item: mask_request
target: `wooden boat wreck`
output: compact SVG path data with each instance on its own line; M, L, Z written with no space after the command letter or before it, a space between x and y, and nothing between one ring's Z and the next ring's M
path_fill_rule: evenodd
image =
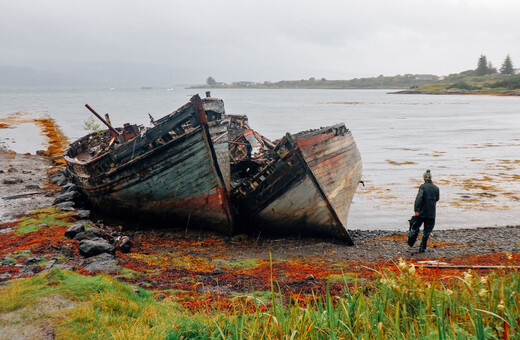
M72 143L65 152L65 159L72 178L96 208L109 212L170 219L177 225L185 222L229 234L237 231L255 233L261 230L283 234L329 236L343 240L347 244L353 244L346 228L349 207L361 176L361 158L350 131L342 124L296 134L286 134L279 142L273 142L251 129L245 115L225 115L223 100L210 97L208 92L207 97L201 100L197 94L186 105L156 121L152 117L153 128L125 124L123 128L115 129L92 110L110 129L103 132L90 134Z
M229 158L226 128L220 125L224 112L223 100L208 98L201 99L197 94L185 105L174 112L153 122L154 127L148 129L126 124L124 128L116 129L96 114L110 129L100 133L92 133L72 143L65 152L65 159L74 183L78 185L97 209L112 213L116 212L144 217L176 218L176 222L184 221L229 234L233 229L233 218L230 208L229 195L230 185ZM218 136L218 141L212 142L211 133Z
M270 153L268 161L257 169L255 175L243 180L231 190L231 198L238 206L239 216L242 224L252 225L261 230L273 231L296 235L310 235L331 236L340 239L350 245L354 245L346 228L349 207L360 180L362 171L361 157L350 131L342 124L300 133L292 135L288 133L276 145Z

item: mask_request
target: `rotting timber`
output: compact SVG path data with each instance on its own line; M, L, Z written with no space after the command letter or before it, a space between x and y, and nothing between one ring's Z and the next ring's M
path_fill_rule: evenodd
M223 133L218 142L213 144L210 133L216 133L223 128L218 125L224 114L224 106L222 100L210 98L201 99L197 94L186 104L174 112L154 122L151 129L125 124L124 128L117 129L113 128L101 133L92 133L72 143L65 152L65 159L74 182L79 186L94 206L102 211L166 218L172 217L228 234L232 232L233 224L229 201L229 161L227 149L227 135Z
M127 124L122 128L115 129L91 109L110 130L88 135L71 144L65 153L65 159L74 181L97 208L110 212L132 213L142 217L149 216L167 218L179 224L183 222L226 233L241 232L256 234L260 231L293 235L307 235L333 237L351 245L353 244L346 228L349 207L362 174L361 157L351 134L344 124L286 135L274 143L249 127L246 115L225 115L223 100L212 98L208 94L202 101L197 94L185 105L176 111L156 121L150 116L153 127L149 128Z
M275 231L288 234L325 235L341 239L349 245L354 245L346 228L348 212L354 194L361 178L362 168L361 157L350 131L343 124L292 134L287 133L276 145L269 155L269 160L257 170L255 175L242 181L232 189L232 199L238 203L240 220L244 223L251 224L262 230Z

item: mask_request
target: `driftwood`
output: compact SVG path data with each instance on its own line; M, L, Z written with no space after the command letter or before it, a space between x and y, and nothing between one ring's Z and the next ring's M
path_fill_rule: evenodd
M493 265L460 265L440 264L414 264L415 267L429 268L440 269L519 269L520 267L520 266L515 266Z
M37 191L39 192L34 192L19 194L10 196L2 197L2 199L7 200L9 200L21 198L28 197L41 194L45 194L49 191Z

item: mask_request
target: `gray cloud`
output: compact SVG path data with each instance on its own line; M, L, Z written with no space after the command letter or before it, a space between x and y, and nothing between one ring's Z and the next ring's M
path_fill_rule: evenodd
M105 72L103 83L118 80L118 74L136 70L136 83L161 78L161 82L202 82L210 75L221 81L301 79L313 76L334 79L409 73L433 73L441 75L474 68L480 54L484 54L498 67L508 53L520 67L519 22L520 2L503 0L491 1L478 0L466 1L449 0L427 1L420 0L314 1L232 0L220 1L105 1L57 1L0 0L0 66L20 66L72 75L79 77L86 72ZM148 79L146 70L151 70Z

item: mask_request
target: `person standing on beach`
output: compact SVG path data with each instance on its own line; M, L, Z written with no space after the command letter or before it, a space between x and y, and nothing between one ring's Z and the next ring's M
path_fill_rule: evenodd
M420 187L414 205L415 218L412 219L408 241L409 246L412 247L419 233L420 226L424 223L423 234L419 252L425 252L427 245L427 241L435 225L436 209L436 204L439 199L439 187L433 184L430 170L427 170L423 175L424 182Z

